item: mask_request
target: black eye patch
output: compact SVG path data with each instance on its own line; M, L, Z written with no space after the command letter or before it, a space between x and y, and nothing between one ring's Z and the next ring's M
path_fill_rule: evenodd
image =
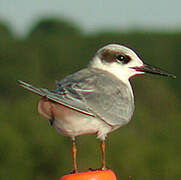
M129 56L125 55L120 55L116 56L116 59L124 64L126 64L130 62L131 60L131 58Z

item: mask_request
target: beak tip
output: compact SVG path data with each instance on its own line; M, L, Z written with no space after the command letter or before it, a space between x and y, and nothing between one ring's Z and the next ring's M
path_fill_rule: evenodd
M170 77L175 79L177 77L173 74L171 74L166 71L154 66L147 64L143 64L143 66L139 67L133 67L133 69L137 70L135 71L147 72L145 73L156 74L158 75Z

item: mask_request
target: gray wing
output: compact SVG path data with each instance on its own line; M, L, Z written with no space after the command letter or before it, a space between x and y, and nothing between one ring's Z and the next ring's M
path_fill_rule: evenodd
M134 101L129 88L123 83L112 75L104 71L93 69L85 69L68 77L59 83L57 83L57 87L56 92L63 92L68 95L67 97L81 101L88 110L98 118L113 126L116 125L122 125L126 123L131 119L134 109Z

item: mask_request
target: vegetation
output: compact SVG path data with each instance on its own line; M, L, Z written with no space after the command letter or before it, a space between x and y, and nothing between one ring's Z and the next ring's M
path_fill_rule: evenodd
M169 33L131 32L127 33L121 32L101 32L93 34L85 34L75 25L59 19L45 19L35 24L25 39L18 39L4 23L0 24L0 93L0 120L1 124L0 141L0 179L7 180L33 180L43 180L58 179L63 175L68 174L72 169L71 146L71 142L69 138L60 135L50 126L48 122L38 115L36 111L36 103L39 97L28 92L17 86L16 80L20 79L40 87L54 89L54 80L59 80L67 75L85 67L97 49L108 43L120 43L125 44L136 50L147 63L157 65L177 75L177 80L173 79L148 75L133 78L132 85L133 83L136 99L136 110L131 123L117 131L109 135L107 142L107 160L108 166L116 172L118 179L127 180L129 179L134 180L159 180L163 179L166 180L179 179L181 176L181 158L180 154L181 146L180 140L181 118L181 104L180 83L181 73L180 69L181 65L181 45L181 33ZM91 168L95 169L100 167L101 161L99 142L94 134L78 138L78 161L79 169L83 171L87 170Z

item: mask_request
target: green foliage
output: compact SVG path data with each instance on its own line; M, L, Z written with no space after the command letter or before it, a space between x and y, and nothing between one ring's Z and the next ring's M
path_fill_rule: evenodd
M177 80L153 76L149 76L135 77L132 81L134 88L136 99L136 109L133 119L130 124L111 134L107 141L107 156L108 166L116 172L119 179L135 179L158 180L162 179L166 180L179 179L181 176L181 168L180 164L181 160L180 152L181 146L180 142L181 114L180 110L181 100L180 92L181 64L180 58L181 56L180 46L181 42L181 33L152 33L132 32L128 33L106 32L85 35L76 26L71 23L57 19L44 19L36 24L30 31L29 35L25 39L21 40L17 39L6 26L1 23L0 40L0 104L1 110L0 117L1 121L0 146L0 179L7 180L13 179L24 180L59 179L60 176L67 174L72 170L71 143L69 138L61 136L49 125L48 121L45 120L36 113L36 102L40 98L16 86L16 80L20 79L31 83L37 86L52 89L54 88L54 80L59 80L67 75L85 67L88 62L92 57L97 49L108 43L120 43L125 44L137 50L147 63L160 66L177 75ZM93 169L100 168L101 157L100 156L99 143L94 135L90 135L78 138L78 164L81 170Z

